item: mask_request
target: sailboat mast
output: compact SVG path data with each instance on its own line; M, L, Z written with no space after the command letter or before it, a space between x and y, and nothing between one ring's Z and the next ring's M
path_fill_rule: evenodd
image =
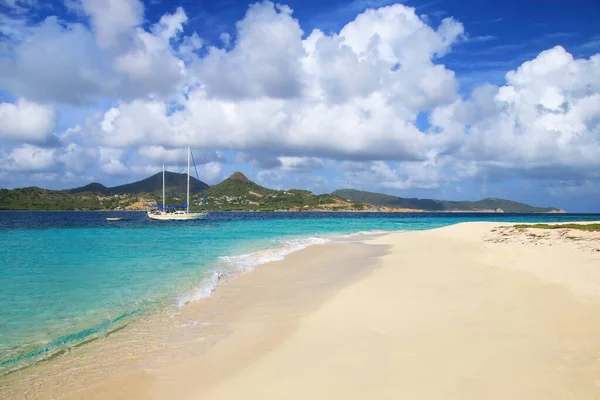
M186 213L189 213L190 192L190 156L191 150L190 146L188 146L187 163L187 196L186 209Z
M165 166L163 162L163 189L162 193L163 203L162 211L165 212Z

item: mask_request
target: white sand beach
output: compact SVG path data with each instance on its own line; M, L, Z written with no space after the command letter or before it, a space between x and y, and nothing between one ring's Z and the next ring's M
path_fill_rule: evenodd
M395 233L311 247L278 262L270 263L219 287L212 297L186 306L181 313L190 320L228 325L228 332L200 351L164 364L137 364L135 368L121 369L117 376L84 385L85 371L69 382L37 386L39 390L29 393L30 398L109 399L537 399L594 399L600 397L600 233L565 230L517 230L510 224L472 222L428 231ZM185 342L188 350L208 339L205 335ZM182 352L181 346L171 351Z

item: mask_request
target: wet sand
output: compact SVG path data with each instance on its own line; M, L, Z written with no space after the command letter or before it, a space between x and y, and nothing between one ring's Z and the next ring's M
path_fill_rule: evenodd
M260 266L252 272L233 279L222 280L212 296L179 308L170 308L163 312L146 317L105 338L74 349L70 353L0 378L0 398L20 399L75 398L152 398L155 380L160 380L162 372L197 358L208 358L210 363L202 379L191 379L203 386L211 385L217 377L242 366L243 358L252 359L266 349L274 346L295 329L299 320L305 315L315 310L343 287L362 278L371 272L377 256L384 253L385 247L358 243L353 237L325 245L316 245L297 253L289 254L284 261L273 262ZM219 342L228 342L233 337L235 344L225 346L236 355L236 365L229 364L226 357L213 359L213 349ZM163 398L173 398L166 390Z
M28 391L33 398L204 399L339 399L594 399L600 396L600 233L518 231L503 223L467 223L434 230L383 235L358 243L337 243L312 247L289 256L284 261L267 264L246 275L221 285L211 298L183 307L169 340L162 349L135 360L115 376L86 381L85 361L77 378L68 387L47 385L48 392ZM87 353L94 354L94 344L81 351L81 360L94 361ZM113 338L132 337L131 328ZM204 329L210 326L222 329L214 335Z

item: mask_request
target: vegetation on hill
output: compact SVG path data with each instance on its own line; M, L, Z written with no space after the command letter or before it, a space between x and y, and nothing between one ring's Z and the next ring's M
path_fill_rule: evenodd
M376 205L403 208L419 209L427 211L482 211L486 210L493 211L500 209L504 212L515 213L530 213L559 212L559 209L550 207L542 208L508 200L489 198L475 202L469 201L451 201L427 199L409 198L403 198L395 196L351 189L340 189L332 193L344 199L352 201Z
M113 209L119 207L120 199L104 197L90 192L84 192L76 194L72 194L61 191L43 189L36 187L28 187L11 190L0 189L0 210L90 210Z
M469 211L501 209L506 212L541 212L558 211L553 208L539 208L520 203L498 199L487 199L476 202L455 202L425 199L407 199L383 194L352 190L338 190L331 194L315 195L309 191L296 189L284 190L274 190L263 187L250 180L238 171L220 183L210 187L197 179L191 178L190 209L195 210L204 209L204 201L199 187L203 187L209 209L217 211L354 211L453 211L462 210ZM113 187L107 187L99 183L94 183L81 187L63 191L49 190L33 187L10 190L0 189L0 209L7 210L107 210L120 209L143 210L154 204L162 204L162 172L140 181ZM166 205L182 206L185 202L186 196L187 174L166 172Z
M106 195L125 194L151 193L158 192L162 193L162 171L150 177L136 182L108 188L100 183L92 183L82 187L67 190L67 192L72 193L92 192ZM177 173L165 171L165 185L173 195L181 196L185 195L187 186L187 174ZM200 193L200 186L204 190L208 188L207 184L199 180L194 177L190 176L190 193Z
M279 191L266 188L255 183L239 172L236 172L222 182L207 189L206 193L209 209L226 211L235 210L272 211L283 210L287 211L318 210L360 210L363 206L347 202L333 195L316 195L306 190L295 190Z
M220 183L209 187L206 191L206 195L210 198L218 198L224 196L235 197L239 197L248 195L253 196L256 198L277 192L277 191L263 187L253 182L240 172L236 172Z

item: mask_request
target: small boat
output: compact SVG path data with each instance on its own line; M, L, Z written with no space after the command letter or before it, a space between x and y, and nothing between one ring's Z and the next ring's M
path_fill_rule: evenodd
M162 207L152 210L147 210L147 217L154 220L193 220L205 218L208 214L208 211L190 212L189 208L190 200L190 160L192 156L190 146L188 146L187 151L187 202L182 206L177 207L171 206L166 206L165 201L166 197L165 192L165 167L163 163L163 174ZM176 208L183 208L177 211Z
M106 217L106 220L109 221L120 221L124 219L121 217Z

